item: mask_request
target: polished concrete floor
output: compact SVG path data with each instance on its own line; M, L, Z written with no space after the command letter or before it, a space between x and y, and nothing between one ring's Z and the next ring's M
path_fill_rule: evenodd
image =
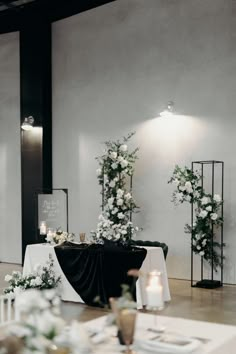
M160 314L163 315L213 322L236 325L236 286L226 286L214 290L193 288L190 287L190 282L183 280L169 279L169 282L172 300ZM86 321L106 314L109 310L100 309L86 306L86 305L71 303L63 303L62 310L63 317L69 320L72 319L78 319L81 321ZM10 274L14 270L21 270L20 266L9 264L0 263L0 294L6 285L4 278L6 274Z

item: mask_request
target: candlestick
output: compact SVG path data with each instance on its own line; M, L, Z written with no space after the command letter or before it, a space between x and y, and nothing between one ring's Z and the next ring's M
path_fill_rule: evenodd
M46 223L45 221L41 221L39 226L40 234L41 235L46 235L47 234L47 230Z

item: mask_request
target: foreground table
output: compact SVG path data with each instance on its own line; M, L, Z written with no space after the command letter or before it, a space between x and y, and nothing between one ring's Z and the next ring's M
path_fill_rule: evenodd
M28 245L26 251L23 270L24 275L31 273L33 270L35 265L39 263L44 264L49 258L49 254L51 254L54 261L54 265L55 271L57 276L61 275L61 290L62 300L66 301L79 302L84 302L81 298L71 285L67 279L61 268L54 250L54 246L47 244L38 244L34 245ZM145 272L157 269L163 273L164 297L164 301L170 301L170 295L167 276L165 260L164 259L162 248L150 247L145 247L147 250L147 255L145 259L141 268L141 271ZM136 285L136 293L138 308L142 308L146 304L145 293L145 284L144 279L140 278Z
M231 326L199 321L188 320L180 318L162 316L158 316L158 321L159 325L164 325L166 329L166 333L172 333L178 335L182 335L198 339L202 343L199 349L194 351L194 354L235 354L236 342L236 326ZM135 336L136 340L145 339L151 334L146 330L154 325L153 315L149 314L138 313ZM114 354L122 352L118 344L117 339L111 336L108 341L96 345L96 354L112 353ZM105 326L106 316L96 319L85 323L85 327L89 329L101 329ZM138 354L151 353L151 352L143 350L137 348L136 353ZM154 353L162 354L161 350Z

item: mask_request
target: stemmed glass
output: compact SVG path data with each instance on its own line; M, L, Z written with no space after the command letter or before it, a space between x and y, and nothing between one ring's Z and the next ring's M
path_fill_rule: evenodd
M126 351L123 353L130 354L134 354L134 353L130 348L130 346L133 342L134 337L135 327L137 312L135 309L127 309L129 308L120 310L118 316L121 334L124 342L126 346Z

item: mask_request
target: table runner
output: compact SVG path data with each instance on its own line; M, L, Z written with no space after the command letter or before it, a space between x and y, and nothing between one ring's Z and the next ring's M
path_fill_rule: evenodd
M131 285L133 281L133 278L127 276L127 271L133 268L140 269L147 253L147 249L134 247L128 248L118 246L91 244L75 244L68 242L66 242L61 245L55 247L55 252L60 265L69 282L76 291L81 297L84 302L89 305L99 305L93 301L98 295L102 304L107 304L111 296L116 297L121 295L121 284L126 284Z

